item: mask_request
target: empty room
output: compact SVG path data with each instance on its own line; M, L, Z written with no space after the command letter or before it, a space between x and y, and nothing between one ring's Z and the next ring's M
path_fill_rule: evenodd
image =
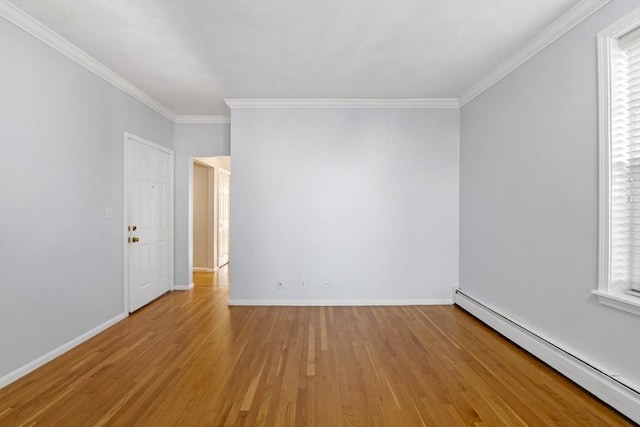
M640 0L0 0L0 426L533 426L630 426L640 424L640 41Z

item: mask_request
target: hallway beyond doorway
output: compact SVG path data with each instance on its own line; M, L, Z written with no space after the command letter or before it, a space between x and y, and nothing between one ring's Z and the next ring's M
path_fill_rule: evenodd
M207 272L197 271L193 272L193 282L195 286L212 286L215 288L228 288L228 276L229 264L226 264L218 269L216 272Z

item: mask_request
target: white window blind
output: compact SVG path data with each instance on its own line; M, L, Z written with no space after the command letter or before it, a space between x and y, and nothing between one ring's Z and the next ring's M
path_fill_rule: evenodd
M640 27L619 38L619 49L612 53L611 74L611 182L610 204L611 226L611 282L624 288L640 292Z

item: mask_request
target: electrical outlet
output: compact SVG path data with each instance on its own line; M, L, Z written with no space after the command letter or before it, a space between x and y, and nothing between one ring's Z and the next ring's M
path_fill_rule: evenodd
M276 284L276 288L278 289L282 289L283 287L283 283L281 282L277 282Z
M301 282L301 288L306 288L306 284L304 279L302 279Z

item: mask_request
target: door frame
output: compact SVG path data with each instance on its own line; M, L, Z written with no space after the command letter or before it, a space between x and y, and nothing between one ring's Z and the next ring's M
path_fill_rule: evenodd
M217 207L215 229L217 250L216 251L216 258L215 263L217 268L221 267L228 264L230 260L230 214L228 219L229 223L227 231L228 235L227 237L228 243L227 257L227 261L224 265L220 265L220 229L220 175L226 175L230 179L231 175L230 171L222 168L218 168L216 176L215 187L218 203ZM230 213L230 184L228 190L229 194L228 207Z
M218 225L218 171L223 170L228 172L231 177L231 170L220 166L215 166L202 159L213 158L232 158L227 154L213 154L211 155L195 155L190 157L191 161L189 164L189 178L188 231L188 270L191 275L195 271L215 272L219 270L217 250L218 240L217 241ZM193 248L194 242L193 238L194 200L194 164L199 164L208 168L212 171L208 184L209 184L215 193L212 209L214 215L209 219L213 218L211 222L211 232L210 237L216 248L214 256L211 262L214 267L203 270L194 270L193 261ZM192 281L189 289L194 286Z
M124 256L123 263L123 270L124 312L130 314L129 289L129 244L127 240L129 233L127 227L129 220L129 175L130 159L129 140L142 144L170 155L169 162L169 203L171 207L170 228L169 238L170 242L169 246L170 250L169 275L169 290L172 291L175 289L174 265L175 261L174 250L175 228L175 216L174 191L175 181L174 176L175 154L174 150L165 147L125 131L124 136L124 152L123 213L122 236L123 252Z
M193 234L195 210L195 191L196 187L195 180L195 164L207 168L207 181L208 195L207 208L208 212L207 219L207 259L211 266L203 267L193 267L192 261L191 272L202 272L213 273L218 271L217 262L217 199L218 196L216 187L217 183L216 173L219 168L200 160L203 156L192 157L192 158L190 196L191 201L190 210L190 220L191 224L189 236L189 242L192 253L192 259L194 256L194 243ZM221 157L219 156L206 156L209 157Z

